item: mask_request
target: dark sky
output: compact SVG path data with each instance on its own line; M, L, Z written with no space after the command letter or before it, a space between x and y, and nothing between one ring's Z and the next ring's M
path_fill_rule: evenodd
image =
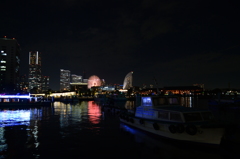
M188 86L197 83L205 84L205 88L209 89L220 88L240 88L240 15L239 5L234 1L228 0L224 1L207 1L195 0L191 1L181 0L80 0L33 0L29 1L11 0L1 0L1 6L0 17L1 21L0 32L0 36L6 36L9 38L16 38L21 47L21 74L28 74L28 51L38 51L42 53L42 71L43 75L50 76L50 87L55 90L59 90L60 69L65 69L70 70L72 74L82 75L85 69L87 78L92 75L96 75L100 78L105 80L107 84L122 84L125 76L131 71L133 71L133 86L140 86L147 84L155 84L153 78L155 77L158 83L159 87L170 86Z

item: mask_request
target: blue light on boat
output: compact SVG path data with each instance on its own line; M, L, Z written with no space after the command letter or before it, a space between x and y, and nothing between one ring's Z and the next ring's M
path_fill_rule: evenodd
M28 95L0 95L0 98L31 98L30 94Z

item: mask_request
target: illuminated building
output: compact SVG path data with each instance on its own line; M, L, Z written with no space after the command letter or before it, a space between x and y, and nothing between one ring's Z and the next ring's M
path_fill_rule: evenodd
M20 47L16 39L11 39L4 37L5 38L0 38L0 61L1 59L0 66L0 92L7 93L13 93L19 89L19 77L20 57Z
M88 89L92 88L90 87L102 86L102 82L100 78L98 76L94 75L92 75L88 80Z
M82 76L77 75L73 74L71 76L71 82L74 83L82 83L83 79L82 80Z
M36 92L41 92L42 87L41 80L41 53L40 53L37 51L32 51L30 52L29 53L29 79L28 77L29 83L29 93L32 89L33 90Z
M71 91L82 92L86 91L87 90L87 86L88 84L85 80L85 83L82 77L82 76L77 75L73 74L71 76L71 81L70 85Z
M49 76L42 76L42 90L43 92L48 91L49 87Z
M60 69L60 91L70 91L70 71L68 70Z
M130 89L132 86L132 76L133 72L132 71L130 72L125 76L123 84L123 89Z
M21 75L19 79L20 81L19 82L20 90L24 92L27 92L28 90L29 82L28 84L28 79L27 75Z
M178 87L174 86L176 87L164 87L163 90L164 94L172 94L187 95L198 95L202 93L203 89L203 88L196 86L176 86Z

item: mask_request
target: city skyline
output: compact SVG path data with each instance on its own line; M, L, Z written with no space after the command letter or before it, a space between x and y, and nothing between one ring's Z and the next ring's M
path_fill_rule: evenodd
M107 1L101 2L96 0L76 1L53 1L46 3L43 1L29 1L25 3L14 0L10 1L3 1L0 17L3 24L0 30L0 37L16 38L21 48L21 61L20 74L28 74L28 52L37 50L42 53L42 74L50 76L50 88L54 90L59 90L60 75L59 70L62 68L69 70L75 74L82 75L84 71L88 79L91 75L96 75L110 84L123 84L125 75L130 71L134 72L132 81L133 86L155 85L155 78L159 87L170 86L189 86L197 83L204 84L206 89L223 88L234 88L239 89L240 85L239 81L240 77L239 73L240 67L238 63L240 57L239 52L240 50L238 37L240 36L238 19L240 12L237 7L237 2L231 0L216 3L212 1L205 2L200 0L192 1L179 1L175 0L171 1L142 0L124 1ZM10 12L7 6L11 6Z

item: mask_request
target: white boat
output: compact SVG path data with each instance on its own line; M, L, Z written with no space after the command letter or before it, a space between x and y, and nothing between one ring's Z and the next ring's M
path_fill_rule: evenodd
M224 125L214 120L214 116L212 115L211 111L203 109L204 110L189 108L179 105L177 97L169 96L142 96L141 99L141 105L136 108L135 113L128 113L120 115L120 121L124 123L142 130L159 136L175 140L182 141L197 143L215 145L220 145L220 144L225 132L225 128Z

